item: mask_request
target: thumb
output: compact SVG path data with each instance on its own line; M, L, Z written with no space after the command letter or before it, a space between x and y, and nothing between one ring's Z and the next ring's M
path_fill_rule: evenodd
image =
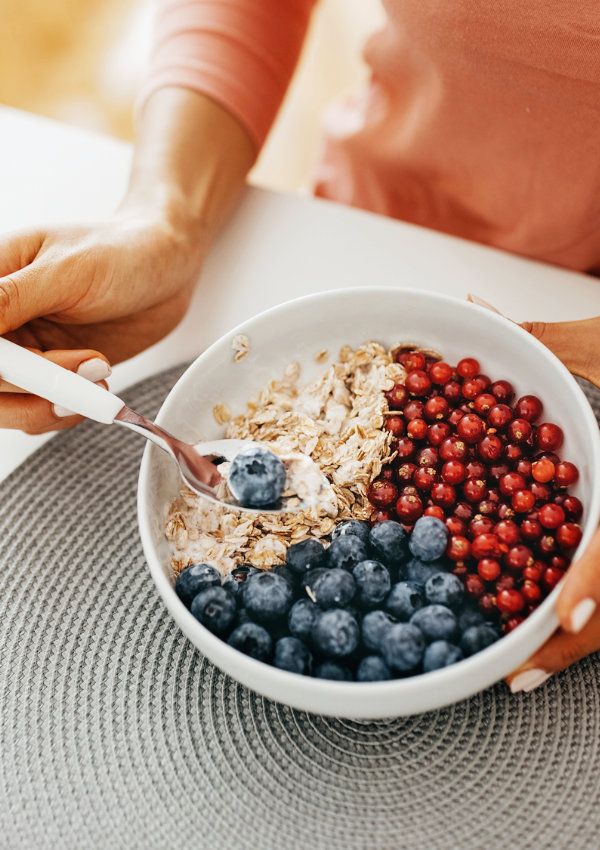
M523 322L521 327L535 337L554 353L567 367L574 374L600 386L600 317L575 321L554 323L534 322Z

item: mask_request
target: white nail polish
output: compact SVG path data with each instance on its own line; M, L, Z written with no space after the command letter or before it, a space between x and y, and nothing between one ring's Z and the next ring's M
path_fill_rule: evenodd
M534 668L521 672L511 681L510 686L512 693L522 692L528 692L533 690L541 685L550 678L551 674L541 669Z
M485 308L500 315L503 315L499 310L488 302L476 295L469 293L468 300L477 305Z
M59 405L53 405L53 411L55 416L59 418L64 418L76 415L75 413L70 410Z
M81 363L77 370L77 374L95 383L99 381L104 380L110 376L112 370L106 362L100 358L92 358Z
M596 610L596 602L591 598L585 598L578 603L574 608L571 614L570 621L570 631L575 634L579 633L586 625Z

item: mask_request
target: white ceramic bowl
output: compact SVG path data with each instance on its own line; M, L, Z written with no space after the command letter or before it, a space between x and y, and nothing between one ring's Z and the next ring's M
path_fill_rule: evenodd
M581 476L575 491L586 505L582 550L598 524L600 512L600 475L600 440L598 426L584 394L563 365L545 347L513 323L489 311L443 295L392 288L355 288L330 291L289 302L267 311L237 327L206 350L181 377L162 406L157 422L188 442L223 436L212 415L213 404L223 401L233 412L242 410L247 400L295 359L302 364L301 381L311 380L325 368L315 364L314 355L325 347L335 356L342 344L358 345L370 339L389 345L407 340L438 349L451 363L468 354L478 357L486 374L511 380L519 394L534 393L544 399L544 419L558 422L566 432L563 456L578 464ZM205 629L186 609L175 594L169 563L169 548L163 532L168 506L181 487L177 471L167 456L148 443L140 469L138 509L141 538L153 580L170 613L188 638L216 665L248 687L276 701L316 713L366 719L411 714L437 708L468 697L502 678L532 654L551 634L558 624L553 610L556 590L522 626L489 648L453 666L424 675L380 683L344 683L314 679L285 672L242 655ZM251 352L240 364L232 361L231 340L236 333L244 333L250 338Z

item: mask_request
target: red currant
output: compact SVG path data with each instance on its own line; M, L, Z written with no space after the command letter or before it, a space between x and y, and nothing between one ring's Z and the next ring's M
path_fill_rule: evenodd
M503 445L501 439L495 435L486 435L478 445L478 452L481 458L486 461L491 462L499 460L503 452Z
M532 433L532 426L526 419L520 418L516 418L508 425L508 434L512 442L520 445L526 443Z
M476 397L473 403L473 407L476 412L481 415L484 416L488 415L490 411L496 404L496 398L489 392L480 394Z
M371 522L376 523L387 521L393 519L394 515L390 512L384 509L380 509L371 514Z
M393 481L395 476L394 475L394 471L391 467L387 467L381 470L381 478L388 481Z
M464 464L457 460L449 460L444 463L441 469L441 477L444 482L449 484L456 485L462 483L467 478L467 471Z
M493 382L490 388L491 391L498 401L507 404L511 402L514 396L514 390L512 384L504 379Z
M550 565L564 571L566 570L569 564L569 560L563 555L554 555L551 559Z
M424 410L426 419L431 421L444 419L450 412L449 404L445 398L441 396L433 396L426 401Z
M470 551L470 544L466 536L454 535L449 539L446 551L447 556L454 561L464 561L469 557Z
M516 571L521 571L526 567L534 563L533 553L530 548L522 544L517 544L509 549L504 558L504 561L507 568Z
M556 469L555 466L549 458L542 458L534 462L533 461L531 474L535 481L541 483L549 483L554 477Z
M496 524L493 530L500 542L508 546L512 546L519 542L520 534L519 528L515 522L511 520L502 520Z
M502 590L511 589L515 588L515 577L505 574L497 580L495 584L495 588L497 593L501 592Z
M465 442L454 436L452 436L442 442L439 448L440 457L445 461L454 460L463 461L468 453L468 448Z
M506 447L505 452L506 457L508 461L514 462L518 462L523 456L523 449L519 446L510 442Z
M502 494L506 496L511 496L519 490L526 488L526 480L519 472L509 472L501 477L498 482L499 489Z
M456 503L456 492L454 487L448 484L440 482L433 485L431 492L431 498L434 503L439 505L444 508L449 509Z
M496 515L498 509L498 505L494 502L488 499L480 502L478 506L478 513L487 516L492 517Z
M504 623L503 628L504 633L507 634L513 631L522 623L523 623L526 618L520 615L516 615L511 617Z
M554 503L549 503L541 506L538 513L539 521L544 528L551 529L557 529L565 520L565 514L563 508Z
M423 402L416 400L411 400L404 407L403 411L405 418L409 421L416 418L424 419L424 406Z
M413 456L415 450L415 446L414 442L410 438L403 437L398 440L396 445L397 457L403 460L406 460Z
M385 417L384 422L384 428L390 432L395 437L401 437L405 432L405 424L404 419L399 416L394 415Z
M468 575L465 580L465 590L468 596L476 599L482 597L485 591L485 587L484 583L478 574L473 573Z
M469 503L462 501L457 503L454 509L454 515L466 523L472 519L474 513L473 508Z
M495 581L501 576L501 565L498 560L490 558L485 558L480 560L477 566L479 576L485 581Z
M495 404L489 411L487 418L488 425L496 429L501 430L505 428L513 419L513 413L510 407L504 404Z
M494 558L500 556L502 549L499 538L494 533L484 533L475 537L472 542L472 555L477 561L485 558Z
M470 502L480 502L487 493L488 489L485 480L472 478L467 480L463 486L463 494L465 499Z
M445 523L451 535L465 536L466 532L466 522L463 520L455 516L450 516L446 518Z
M424 370L426 366L426 358L423 353L415 350L406 350L406 349L399 352L396 358L397 362L401 363L407 371L420 370Z
M532 423L538 420L542 414L543 410L543 405L541 401L538 397L531 395L527 395L520 398L516 403L514 407L515 411L517 417L524 419Z
M535 505L535 496L531 490L523 489L513 494L511 501L512 508L518 513L527 513L532 510Z
M566 522L559 527L557 531L557 540L561 548L568 549L568 550L576 548L580 543L582 536L582 532L581 528L578 524L570 522Z
M390 410L397 411L402 409L408 399L408 393L403 384L395 384L392 389L386 392L385 394Z
M557 425L553 423L541 423L537 429L535 439L535 444L539 450L554 452L560 448L564 440L564 434L561 428Z
M466 472L468 478L486 478L486 466L481 462L477 460L470 460L466 466Z
M431 364L429 368L429 375L433 383L437 385L443 385L448 383L452 379L453 373L452 367L448 364L442 361L438 361Z
M396 503L396 511L401 522L410 523L414 523L423 514L423 504L420 498L416 495L404 494L399 497Z
M409 421L406 430L408 436L413 440L424 440L427 434L428 426L425 420L420 418L416 418Z
M527 541L535 541L541 538L543 530L539 520L526 517L521 524L521 536Z
M430 505L425 509L424 514L426 516L432 516L441 520L444 521L445 517L444 511L440 507L436 505Z
M458 375L463 378L472 378L479 374L480 370L480 363L474 358L468 357L460 360L456 368Z
M415 472L417 468L416 464L409 462L404 462L396 468L396 476L397 480L401 483L407 483L412 481Z
M563 572L555 567L549 566L544 571L542 581L547 590L551 590L559 583L563 576Z
M551 535L544 535L539 541L537 545L540 553L544 556L548 557L554 554L556 550L556 542L555 538Z
M472 401L485 390L486 390L490 382L488 377L483 375L478 375L478 376L464 380L462 387L462 394L464 398Z
M426 396L430 390L432 385L429 377L426 372L421 369L416 369L407 373L405 381L405 386L411 395L414 395L420 397Z
M492 615L497 613L497 599L495 594L489 592L485 593L479 598L478 603L480 609L485 615L489 617Z
M469 527L469 532L473 538L483 534L488 534L494 532L494 521L489 517L478 514L471 520Z
M502 613L513 614L519 613L525 606L525 600L521 592L515 589L506 589L499 592L497 596L497 607Z
M437 478L437 473L434 467L421 467L416 470L413 479L414 484L417 489L427 492L430 491Z
M566 461L560 461L556 467L555 481L558 486L565 487L570 486L576 483L579 477L579 472L577 468L573 463Z
M431 446L427 446L419 451L417 458L417 463L419 466L436 467L439 462L439 455L437 449Z
M460 382L453 380L444 385L443 394L447 401L452 405L458 404L462 398L462 388Z
M394 503L398 496L398 488L392 482L380 479L376 479L369 487L367 495L371 504L378 508L387 508Z
M539 584L528 579L523 582L521 588L521 592L526 601L530 603L533 602L538 602L542 596L542 592Z
M570 495L565 497L562 506L567 516L570 520L577 521L583 516L583 506L581 502L577 497Z
M446 439L451 435L451 426L446 422L436 422L428 427L427 438L430 444L437 447Z
M547 484L542 484L538 482L533 481L530 486L531 491L537 501L543 503L548 502L551 498L552 492L550 486Z
M470 413L463 416L457 424L457 433L466 443L473 444L479 442L485 433L485 423L480 417L475 414Z
M522 575L524 580L529 580L538 583L541 581L545 567L544 563L540 561L534 561L533 563L523 569Z

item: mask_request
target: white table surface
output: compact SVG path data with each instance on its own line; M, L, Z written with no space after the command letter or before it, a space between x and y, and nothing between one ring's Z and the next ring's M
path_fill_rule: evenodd
M342 286L389 285L439 290L462 297L472 290L516 319L563 320L595 315L600 312L600 281L526 260L428 230L315 199L251 188L215 247L207 263L191 309L182 324L162 342L114 370L111 386L116 392L139 379L193 357L225 331L264 308L304 294ZM0 232L17 228L64 222L82 222L109 213L118 202L125 187L131 151L127 144L0 106ZM0 429L0 480L46 439Z

